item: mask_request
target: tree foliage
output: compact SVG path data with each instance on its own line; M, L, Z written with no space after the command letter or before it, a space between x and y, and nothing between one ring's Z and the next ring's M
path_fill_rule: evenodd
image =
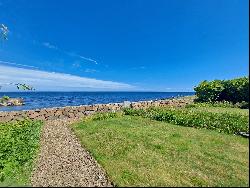
M235 103L244 101L248 103L249 103L249 77L241 77L243 78L238 78L230 80L223 80L203 81L197 86L193 89L196 91L197 101L202 102L208 102L223 101L227 101Z
M0 36L0 38L4 40L8 40L8 34L9 32L8 27L3 24L0 24L0 33L1 31ZM35 90L33 87L26 84L20 83L10 83L10 85L14 85L18 88L16 89L27 90ZM2 88L1 84L0 86L0 90Z
M3 23L2 25L1 23L0 28L1 33L0 37L4 40L8 40L7 36L8 36L9 31L7 27L7 25L6 27Z

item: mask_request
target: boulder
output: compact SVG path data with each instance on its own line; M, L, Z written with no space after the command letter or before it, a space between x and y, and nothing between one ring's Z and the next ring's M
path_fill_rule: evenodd
M22 98L9 98L7 99L0 99L0 106L19 106L24 105L24 102Z

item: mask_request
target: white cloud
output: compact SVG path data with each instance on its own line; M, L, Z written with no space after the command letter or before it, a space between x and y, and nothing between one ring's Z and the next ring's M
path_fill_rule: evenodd
M43 42L45 43L42 43L42 45L50 49L53 49L58 50L58 47L55 46L47 42Z
M38 69L37 67L33 66L26 65L22 64L12 63L14 62L1 61L0 59L0 64L4 64L13 66L14 65L15 66L27 68L31 68Z
M85 69L85 71L83 72L90 73L94 73L99 72L97 70L93 69Z
M75 57L85 60L92 62L96 64L98 64L96 60L86 57L83 56L73 52L70 52L62 50L56 46L51 44L52 43L46 42L42 43L43 46L47 48L56 50L61 52L72 57Z
M132 70L142 70L147 68L145 66L141 66L139 67L133 67Z
M84 57L79 55L80 58L86 60L93 62L96 64L98 64L97 61L93 60L94 59Z
M79 58L85 60L92 62L96 64L98 64L97 61L90 58L85 57L73 52L63 52L70 56Z
M109 90L109 91L116 90L120 91L122 90L126 91L134 89L134 86L124 83L110 81L98 80L98 79L82 77L68 74L60 73L49 72L38 70L34 70L23 68L14 67L10 66L0 65L0 81L1 85L8 85L8 83L24 83L33 86L36 90L55 91L82 91L93 90L97 91L98 90L102 91ZM11 90L11 88L6 86L1 89L3 90Z

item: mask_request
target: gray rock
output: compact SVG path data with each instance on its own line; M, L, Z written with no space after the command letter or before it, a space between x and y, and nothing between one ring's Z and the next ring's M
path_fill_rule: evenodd
M2 99L0 102L0 106L19 106L24 105L24 102L22 98L11 98L7 99Z
M244 137L248 137L249 139L249 133L245 132L239 132L240 135Z
M124 101L123 103L123 107L126 108L130 108L132 104L130 101Z

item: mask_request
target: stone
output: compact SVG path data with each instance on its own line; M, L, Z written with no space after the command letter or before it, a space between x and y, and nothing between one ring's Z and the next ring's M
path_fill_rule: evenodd
M248 137L249 139L249 132L239 132L239 136L240 135L244 137Z
M30 119L34 119L40 115L39 113L35 112L34 112L30 114L29 117Z
M96 111L86 111L85 110L84 115L88 115L86 116L91 115Z
M87 115L90 115L96 112L104 112L111 111L113 112L118 111L125 107L130 107L136 109L144 108L148 108L151 106L172 106L170 107L178 106L180 107L193 102L193 99L185 98L183 99L178 99L156 100L135 102L125 101L122 103L97 104L95 105L86 105L70 107L54 108L41 109L24 111L4 112L0 112L0 122L3 121L7 121L16 120L21 118L28 117L32 119L39 119L43 120L60 119L68 117L71 118L79 117Z
M45 116L41 115L35 118L38 120L42 120L42 121L46 120Z
M86 106L81 106L77 109L81 112L84 112L86 108L84 107Z
M22 98L5 98L7 99L3 98L0 98L0 106L19 106L24 105L24 102Z
M123 103L123 107L126 108L131 108L131 102L129 101L124 101Z

